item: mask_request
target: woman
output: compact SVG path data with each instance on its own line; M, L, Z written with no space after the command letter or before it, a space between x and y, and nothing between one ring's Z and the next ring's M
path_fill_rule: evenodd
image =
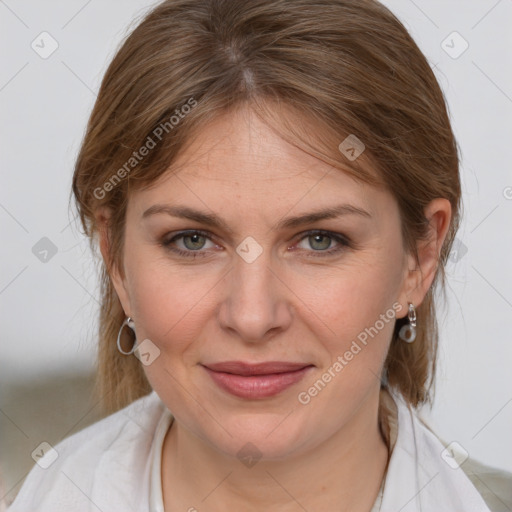
M437 341L434 289L443 285L443 271L459 221L460 191L457 149L442 93L427 61L400 22L384 7L373 0L253 0L167 0L156 7L127 38L105 74L76 165L72 186L84 231L101 250L103 297L100 321L98 395L110 416L59 443L31 472L10 511L127 511L307 510L436 512L505 510L512 507L510 475L475 463L453 445L445 446L420 419L414 410L431 399Z

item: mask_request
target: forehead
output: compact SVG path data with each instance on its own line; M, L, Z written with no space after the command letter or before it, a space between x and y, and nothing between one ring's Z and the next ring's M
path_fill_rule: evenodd
M163 184L172 174L200 181L216 182L220 185L237 186L250 185L252 189L256 184L285 182L288 186L292 183L315 182L321 177L329 182L338 181L347 182L350 176L291 143L284 140L280 132L259 118L250 107L245 106L215 118L195 132L192 140L174 161L168 172L158 181ZM313 129L318 131L318 127L309 127L306 120L291 114L297 130L308 137L307 130ZM340 152L339 159L343 164L343 157ZM154 183L156 189L159 183Z
M262 120L249 108L242 108L217 117L197 131L185 149L180 153L167 172L148 188L134 193L130 199L131 208L140 214L154 203L175 203L192 205L203 210L268 212L269 217L280 216L293 209L297 211L320 206L327 207L345 202L370 211L380 202L389 200L384 191L366 183L312 155L284 139L272 126ZM301 126L302 131L308 126ZM305 120L298 119L299 124Z

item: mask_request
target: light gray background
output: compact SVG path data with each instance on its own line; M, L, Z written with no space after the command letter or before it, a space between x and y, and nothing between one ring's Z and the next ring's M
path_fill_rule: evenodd
M0 46L1 50L0 87L1 171L0 210L2 259L0 275L0 377L4 393L17 383L39 375L91 372L94 357L98 291L94 263L87 244L67 211L73 164L102 75L135 16L141 15L151 4L142 0L117 1L82 0L62 1L0 0ZM510 64L512 0L433 1L429 0L389 0L384 2L405 24L429 60L447 97L455 133L461 148L465 217L458 239L461 245L449 265L448 307L441 314L441 348L436 400L433 412L425 411L442 439L459 442L471 455L489 464L512 470L512 342L510 334L512 315L512 198L511 145L512 89ZM58 49L46 59L41 58L30 45L45 30L58 42ZM44 263L31 250L42 237L50 238L58 252ZM453 58L465 42L451 32L456 31L470 46L457 58Z

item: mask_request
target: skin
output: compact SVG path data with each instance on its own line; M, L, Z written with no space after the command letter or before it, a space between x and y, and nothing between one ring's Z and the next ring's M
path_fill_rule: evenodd
M398 206L390 192L363 183L284 142L248 108L242 108L206 124L172 169L148 190L133 192L128 203L123 273L114 268L110 274L126 315L135 320L137 340L149 339L160 349L160 355L145 369L149 382L176 418L166 435L162 452L162 481L165 510L244 511L278 510L286 512L309 510L370 511L385 472L388 450L377 426L380 376L395 322L391 320L306 406L298 401L298 392L307 391L366 328L371 326L397 302L403 307L396 317L406 316L408 301L418 306L430 287L450 218L450 203L444 199L433 200L425 210L431 228L429 240L418 244L418 263L403 247ZM303 380L273 397L256 400L237 398L217 388L201 364L230 360L303 362L315 366ZM142 213L155 204L183 205L222 217L230 231L162 213L143 218ZM292 228L276 229L277 221L343 203L364 210L368 215L352 213ZM179 256L163 245L181 230L208 230L210 237L178 238L169 246L206 254L195 259ZM249 264L235 250L248 235L256 240L263 252ZM236 454L248 441L257 447L263 457L251 468L242 464ZM350 238L348 247L329 237L323 239L304 233L317 228ZM109 248L103 229L100 248L106 260ZM327 257L324 252L339 247L341 251ZM102 211L99 220L108 221L108 212Z

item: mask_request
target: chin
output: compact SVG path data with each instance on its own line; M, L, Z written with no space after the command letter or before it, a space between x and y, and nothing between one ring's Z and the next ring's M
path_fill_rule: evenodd
M201 437L218 450L228 455L242 460L243 457L271 460L285 459L293 455L307 444L313 441L313 433L305 429L305 426L290 414L287 419L283 413L272 413L259 412L259 413L235 414L230 418L226 415L222 424L223 428L216 428L212 425L208 427L203 425ZM218 435L212 437L213 432Z

